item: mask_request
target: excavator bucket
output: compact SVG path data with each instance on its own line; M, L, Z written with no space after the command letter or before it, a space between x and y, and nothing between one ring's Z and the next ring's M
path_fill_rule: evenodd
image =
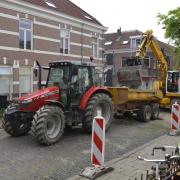
M142 83L142 78L141 73L142 69L140 65L141 65L141 62L136 59L138 58L135 58L131 57L126 60L126 65L128 66L122 67L122 68L118 70L117 74L118 80L120 86L124 86L135 89L139 89L141 87Z
M140 88L140 87L142 83L141 75L140 74L140 70L136 69L131 69L131 71L128 67L128 69L123 68L125 69L120 69L117 74L120 87L121 86L126 86L130 88L136 89Z

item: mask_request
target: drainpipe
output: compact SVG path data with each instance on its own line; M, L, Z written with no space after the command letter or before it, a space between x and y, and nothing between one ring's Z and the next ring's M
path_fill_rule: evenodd
M83 55L84 43L84 39L83 35L84 29L84 23L82 23L81 28L81 65L83 62Z

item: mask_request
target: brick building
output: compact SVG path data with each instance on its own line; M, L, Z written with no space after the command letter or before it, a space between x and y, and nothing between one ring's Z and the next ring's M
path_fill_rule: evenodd
M122 31L121 33L121 29L122 28L118 29L116 33L110 33L105 35L105 48L106 64L110 67L112 67L108 74L107 84L110 85L118 85L117 73L119 69L124 69L126 68L130 70L132 68L134 69L135 67L127 67L127 58L134 56L139 45L140 44L143 32L142 32L138 30L126 31ZM156 64L156 60L151 50L149 49L148 49L146 54L146 58L142 61L142 65L136 67L140 70L142 77L142 84L141 88L144 89L152 89L154 80L157 78ZM174 47L158 40L157 41L159 45L159 46L163 51L167 58L169 64L170 70L172 66L173 68L173 51Z
M36 87L37 81L33 75L33 67L36 66L35 61L38 60L41 65L47 65L49 61L60 60L68 60L89 61L91 55L97 63L101 63L103 58L104 34L106 28L98 21L93 17L68 0L18 0L14 1L10 0L2 0L0 3L0 95L9 95L10 98L19 96L25 93L31 92ZM46 76L44 73L43 79L45 82Z

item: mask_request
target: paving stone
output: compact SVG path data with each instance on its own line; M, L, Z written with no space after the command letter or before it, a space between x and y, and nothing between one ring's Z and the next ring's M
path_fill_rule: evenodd
M103 175L103 176L97 179L102 180L110 180L108 179L117 180L134 180L136 176L138 178L140 178L137 180L140 180L141 174L144 174L144 178L147 170L150 170L151 166L155 164L151 163L153 164L150 163L138 160L137 161L137 156L140 155L143 157L150 158L164 158L164 156L167 152L162 153L162 152L157 151L156 153L155 151L155 157L151 156L151 152L153 147L156 146L170 145L177 146L179 143L179 137L177 136L172 136L164 135L160 137L141 147L137 149L137 152L132 151L132 153L128 153L125 159L120 159L113 165L112 163L112 167L116 168L111 173ZM171 153L171 151L167 151L170 153Z

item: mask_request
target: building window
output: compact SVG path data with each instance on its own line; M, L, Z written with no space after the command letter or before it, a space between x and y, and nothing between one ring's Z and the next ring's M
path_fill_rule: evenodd
M19 70L19 75L20 89L20 93L23 94L30 93L32 88L32 74L31 67L21 67Z
M131 48L138 48L139 44L140 46L141 40L140 38L139 38L132 38L131 41Z
M32 22L29 20L25 19L21 19L19 25L19 47L22 49L32 49Z
M96 37L93 37L92 40L92 49L93 57L98 57L98 41Z
M11 91L12 87L12 68L10 67L0 67L0 88L1 86L0 91L0 95L7 95L11 94L12 90Z
M70 31L65 29L62 29L60 33L60 41L61 39L60 44L60 53L65 54L69 54L69 49L70 45L69 47L70 42L69 44L70 40Z

